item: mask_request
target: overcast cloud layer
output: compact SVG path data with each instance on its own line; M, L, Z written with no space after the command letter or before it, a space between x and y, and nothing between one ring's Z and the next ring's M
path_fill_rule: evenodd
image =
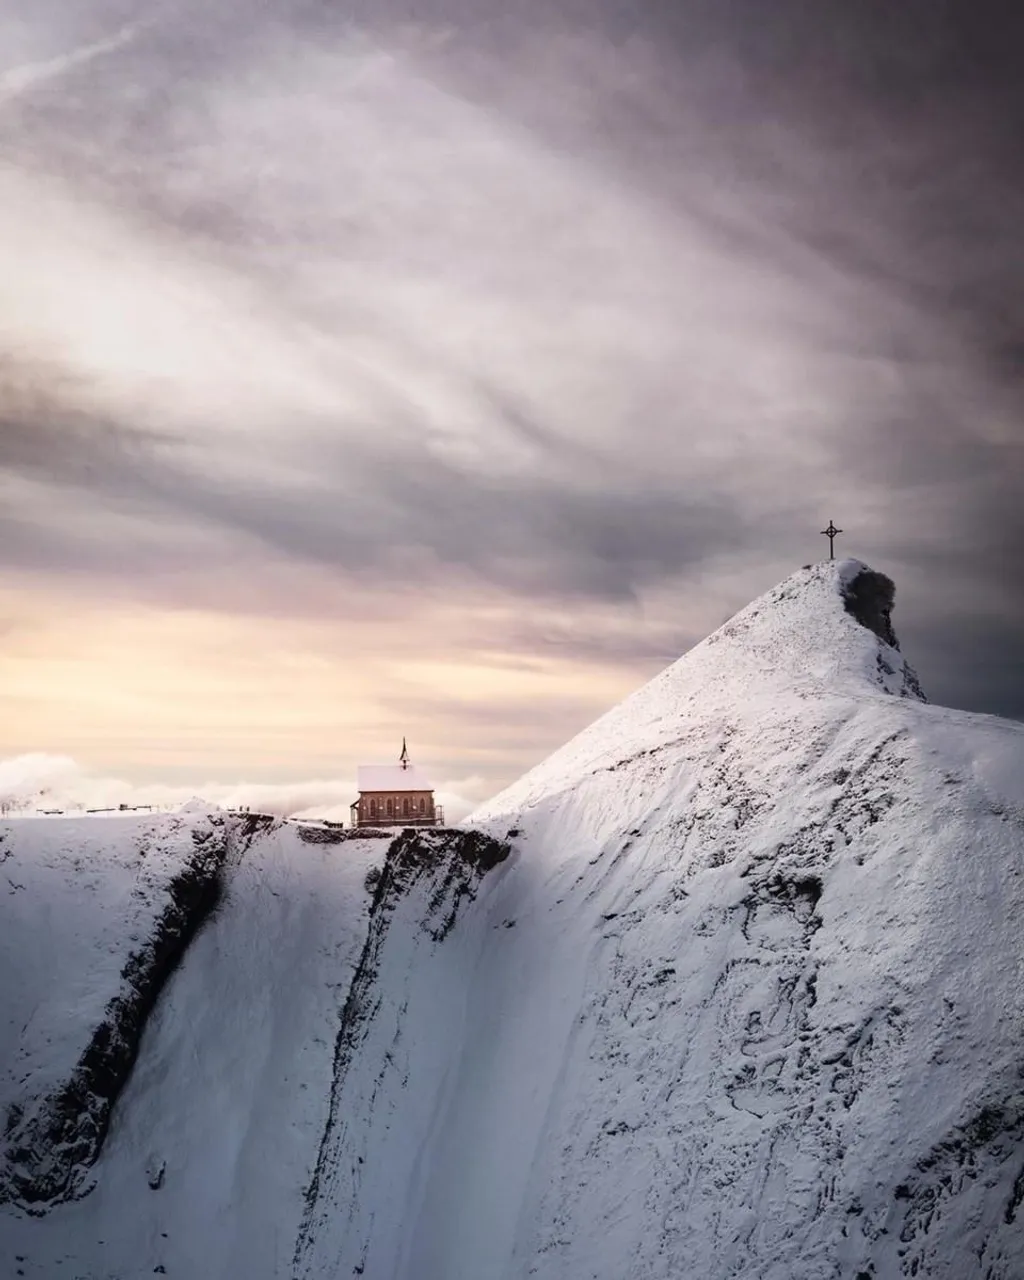
M0 752L63 751L118 772L321 777L332 759L379 755L410 724L444 776L506 780L776 580L826 550L818 532L832 516L846 531L840 546L897 578L899 632L933 699L1024 717L1022 494L1024 127L1014 11L990 4L680 3L636 17L618 3L369 5L207 4L36 0L0 18L0 611ZM157 701L178 652L177 706L205 707L202 736ZM148 716L163 748L142 747ZM93 685L92 711L82 703L76 679Z

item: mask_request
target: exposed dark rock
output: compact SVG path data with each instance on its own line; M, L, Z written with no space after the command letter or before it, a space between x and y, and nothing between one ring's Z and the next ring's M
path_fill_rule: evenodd
M1024 1167L1022 1167L1014 1182L1004 1214L1004 1220L1007 1225L1014 1224L1019 1208L1024 1200Z
M236 836L245 842L250 842L256 835L270 830L277 820L273 815L260 813L245 813L232 816L235 826Z
M229 846L224 820L212 819L213 827L193 832L194 849L167 888L167 903L143 945L129 956L121 972L120 990L108 1003L105 1014L65 1084L51 1095L9 1108L5 1123L5 1162L0 1168L0 1203L12 1201L38 1215L53 1205L87 1193L87 1171L98 1157L107 1133L111 1111L134 1066L144 1025L163 987L180 962L193 936L216 906L221 894L221 872Z
M820 877L816 875L800 875L788 877L780 872L766 882L765 889L772 898L792 904L798 909L802 906L805 911L813 913L822 894L823 886Z
M304 843L319 844L337 844L345 842L346 834L344 829L332 827L297 824L297 830L300 838Z
M883 1265L883 1258L892 1266L890 1242L897 1242L899 1276L947 1275L942 1267L947 1232L962 1229L961 1220L949 1211L959 1198L981 1186L992 1209L982 1222L979 1209L973 1224L977 1240L978 1276L990 1280L1018 1280L1019 1272L1009 1260L1014 1251L1006 1246L1019 1229L1015 1219L1024 1193L1024 1096L1016 1091L1001 1103L984 1106L966 1122L955 1127L916 1161L907 1178L892 1190L893 1210L884 1229L868 1246L876 1255L869 1265L877 1263L884 1274L897 1274Z
M892 627L891 614L894 604L895 586L892 580L878 571L864 568L845 586L843 597L846 609L859 623L869 629L894 649L899 650L899 641Z
M863 626L872 632L891 649L899 651L899 642L892 625L891 617L895 595L895 586L891 579L877 571L864 567L844 585L842 594L846 610ZM897 662L899 672L884 649L880 647L877 656L878 681L889 692L898 691L900 695L927 701L917 675L906 662ZM899 677L900 685L894 689L893 679Z
M341 843L351 840L378 839L393 839L395 835L395 828L348 827L343 824L325 820L321 822L296 824L300 839L308 843Z

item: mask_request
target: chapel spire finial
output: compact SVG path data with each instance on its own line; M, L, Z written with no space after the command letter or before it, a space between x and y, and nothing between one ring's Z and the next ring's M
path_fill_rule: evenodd
M409 765L409 757L405 738L403 735L402 751L400 757L400 762L403 769L408 769Z

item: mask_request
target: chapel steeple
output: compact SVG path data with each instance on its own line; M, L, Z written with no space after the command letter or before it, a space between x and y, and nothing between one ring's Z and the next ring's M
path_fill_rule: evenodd
M411 763L404 736L398 764L359 766L357 770L357 788L360 796L351 806L351 824L353 828L427 826L444 826L443 807L435 802L433 787L421 766Z

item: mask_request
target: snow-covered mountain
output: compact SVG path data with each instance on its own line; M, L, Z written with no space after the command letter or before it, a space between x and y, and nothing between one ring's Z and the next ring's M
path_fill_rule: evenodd
M1024 1267L1024 725L928 706L890 628L891 583L849 560L797 572L471 817L464 832L319 846L278 825L257 834L227 875L225 898L170 978L143 1037L137 1066L116 1107L91 1194L32 1220L14 1205L0 1211L0 1260L30 1276L176 1276L392 1280L882 1280L905 1276L1021 1280Z
M11 1200L29 1211L77 1196L89 1185L89 1170L105 1138L113 1104L131 1070L143 1025L166 979L216 902L229 843L223 820L185 813L158 819L120 818L114 840L110 824L84 819L0 824L0 872L5 882L0 949L3 962L0 990L0 1203Z

